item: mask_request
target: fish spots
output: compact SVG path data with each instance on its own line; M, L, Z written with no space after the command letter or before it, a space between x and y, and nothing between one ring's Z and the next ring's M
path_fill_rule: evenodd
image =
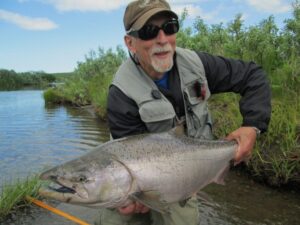
M77 184L76 193L69 193L62 198L60 194L52 197L68 202L76 201L75 203L86 205L91 203L95 205L98 203L104 207L118 207L124 204L130 194L138 191L157 190L167 202L172 202L184 199L214 180L227 165L235 150L233 145L227 142L211 141L206 141L182 137L177 137L164 134L145 134L109 142L98 147L97 150L87 154L79 159L70 162L60 166L61 171L55 170L51 173L53 180L60 174L67 187ZM78 179L69 180L73 177Z

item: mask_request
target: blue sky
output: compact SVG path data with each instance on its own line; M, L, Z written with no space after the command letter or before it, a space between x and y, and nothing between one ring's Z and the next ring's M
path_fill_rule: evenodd
M115 49L116 45L123 45L124 28L122 19L125 7L130 1L126 0L0 0L0 68L14 70L17 72L34 71L57 72L66 72L73 71L79 61L84 61L84 56L91 50L95 50L99 47L106 49L111 48ZM233 20L237 13L242 13L246 26L254 25L258 24L261 20L273 15L279 28L284 26L283 20L292 17L292 11L291 4L294 0L185 0L168 0L173 10L180 14L185 7L189 12L189 17L185 24L191 24L195 17L201 16L207 24L215 24L221 22L225 24Z

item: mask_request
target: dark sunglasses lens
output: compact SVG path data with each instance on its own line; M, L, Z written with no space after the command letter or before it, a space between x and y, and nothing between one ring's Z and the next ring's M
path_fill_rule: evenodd
M145 25L144 27L140 29L138 33L139 33L139 38L143 40L148 40L152 39L156 37L159 31L159 27L158 27L154 25Z
M165 23L162 28L165 34L167 35L171 35L177 33L179 29L179 25L177 21L170 21L166 23Z
M149 24L142 27L138 32L138 37L143 40L150 40L154 38L158 35L159 30L162 29L166 35L171 35L177 33L179 29L179 25L177 20L171 20L173 21L169 21L162 25L162 28L159 27L155 25Z

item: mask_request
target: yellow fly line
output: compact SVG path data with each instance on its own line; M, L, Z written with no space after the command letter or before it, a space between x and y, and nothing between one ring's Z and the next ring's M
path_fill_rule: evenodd
M43 202L29 196L26 196L26 199L31 202L37 205L54 213L63 217L76 223L80 225L91 225L81 220L80 219L73 216L58 209L50 206Z

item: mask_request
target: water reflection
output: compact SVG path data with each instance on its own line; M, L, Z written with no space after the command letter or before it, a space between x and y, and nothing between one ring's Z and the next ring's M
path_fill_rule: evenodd
M44 168L59 164L83 154L95 146L108 140L109 138L106 124L100 121L91 113L88 110L71 107L53 106L45 105L42 96L42 91L38 90L24 91L20 91L0 92L0 164L1 176L0 185L3 180L24 177L32 173L38 173Z

